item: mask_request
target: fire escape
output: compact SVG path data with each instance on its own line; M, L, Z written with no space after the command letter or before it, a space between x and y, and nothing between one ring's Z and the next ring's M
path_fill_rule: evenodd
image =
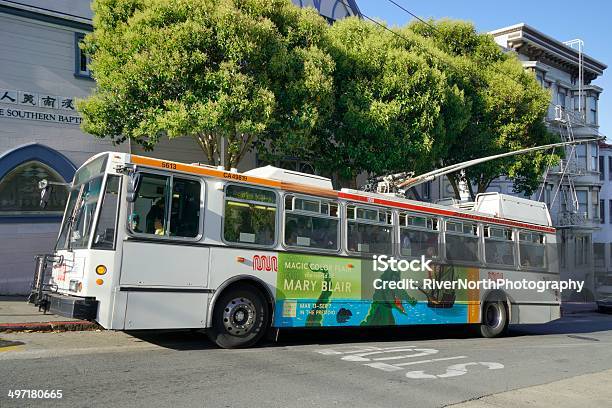
M546 178L550 173L552 186L550 206L552 211L558 198L559 202L555 212L551 214L555 226L559 228L588 228L589 221L588 216L588 198L581 203L576 190L576 179L587 175L586 161L587 157L585 148L584 157L579 157L577 153L578 145L572 145L565 148L565 156L560 163L545 174L543 189L545 188ZM555 105L554 115L548 121L551 128L556 130L563 141L575 141L574 126L585 126L584 87L584 67L583 52L584 42L579 39L564 42L568 46L578 50L578 67L574 90L578 92L573 96L577 100L573 102L576 112L561 105Z
M553 218L556 226L561 228L582 227L587 223L587 214L588 208L581 208L576 190L576 178L584 176L586 172L585 163L579 161L577 156L576 145L572 145L565 148L565 157L560 161L559 165L551 169L548 173L556 178L553 182L555 186L552 193L551 205L552 207L558 198L559 202L558 210ZM574 135L571 114L565 111L562 106L555 106L555 115L550 124L556 128L561 137L562 141L574 141Z

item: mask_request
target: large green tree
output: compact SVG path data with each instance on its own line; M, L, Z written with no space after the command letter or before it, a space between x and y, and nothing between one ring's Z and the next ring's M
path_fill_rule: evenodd
M426 57L413 50L410 44L383 28L356 18L349 18L337 22L327 30L324 46L334 61L332 115L321 117L307 139L298 138L296 143L269 144L268 155L277 158L288 155L293 155L312 162L320 173L338 176L341 185L354 187L357 174L365 172L376 175L405 171L424 171L430 169L434 160L447 152L448 138L457 134L466 126L469 115L462 89L450 83L444 70L431 65ZM411 34L415 41L424 41L421 37ZM282 138L270 138L278 142Z
M85 47L91 56L97 86L93 95L78 105L84 117L84 131L121 143L128 138L152 150L161 137L193 137L201 147L209 163L235 167L249 150L256 146L261 157L271 160L292 156L311 161L320 172L338 175L343 184L353 186L356 175L365 172L376 175L405 171L422 172L479 157L552 142L556 138L547 131L543 121L550 98L530 73L524 71L517 57L503 53L488 34L478 34L470 23L451 21L412 24L390 30L353 17L329 25L314 10L294 7L289 0L94 0L94 32L86 37ZM548 158L543 152L486 163L448 176L459 197L459 181L467 181L472 195L485 190L493 179L504 174L514 179L516 190L530 192L536 187ZM220 162L222 139L228 141L224 163Z
M345 186L353 186L356 174L365 172L376 175L405 171L420 173L476 158L553 142L557 138L546 130L544 119L551 96L541 88L531 73L525 71L515 56L505 54L489 35L477 33L472 24L458 21L430 22L436 26L420 23L390 30L366 21L350 18L335 23L328 31L327 47L336 64L334 72L334 114L311 134L317 136L301 146L300 157L312 159L319 171L340 175ZM518 191L530 192L537 187L542 173L550 157L543 152L485 163L448 176L458 199L460 181L466 181L472 195L486 190L492 180L503 175L511 176Z
M94 31L85 38L85 48L92 59L91 67L97 85L94 94L77 106L84 116L83 129L88 133L120 143L128 139L149 149L153 149L161 137L193 137L201 147L209 163L235 167L257 140L265 145L267 137L308 140L311 130L330 113L333 99L331 75L335 62L319 47L328 24L312 9L301 9L284 0L95 0L93 4L94 16ZM220 163L222 139L226 141L225 163Z
M402 30L416 33L425 38L430 47L440 50L460 63L446 66L450 80L464 91L464 95L470 108L470 117L468 126L451 138L448 150L436 160L441 167L472 159L524 148L557 142L559 137L547 131L544 120L550 103L550 93L541 87L532 72L527 72L515 55L503 52L490 35L477 33L473 25L466 22L442 20L435 22L415 22ZM555 162L559 158L544 151L492 161L469 168L464 171L447 175L458 199L459 197L459 181L465 181L472 197L486 190L492 180L504 174L513 180L515 191L530 194L537 188L547 164ZM435 67L442 63L438 58L431 62Z
M430 169L435 158L446 153L449 140L466 126L468 116L463 91L449 82L444 70L429 63L428 59L414 49L412 45L381 27L353 17L336 23L329 31L329 51L336 63L334 74L335 106L334 113L328 126L332 131L332 135L326 135L316 151L320 166L340 173L343 178L351 179L363 171L378 175L391 172L410 171L424 171Z

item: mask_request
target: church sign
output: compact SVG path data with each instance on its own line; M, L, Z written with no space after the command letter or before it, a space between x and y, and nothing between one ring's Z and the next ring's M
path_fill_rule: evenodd
M48 122L71 125L81 125L82 119L76 111L74 104L74 97L43 94L33 92L4 89L0 89L0 103L5 105L0 105L0 118L9 118L21 120L30 120ZM42 108L49 111L36 111L30 110L27 108Z

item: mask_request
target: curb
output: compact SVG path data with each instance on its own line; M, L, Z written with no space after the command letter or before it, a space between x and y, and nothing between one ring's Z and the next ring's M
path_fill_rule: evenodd
M581 314L592 313L596 313L599 311L596 309L586 309L584 310L562 310L562 316L572 315Z
M598 308L596 302L566 302L561 305L562 315L567 315L589 313L598 313Z
M0 332L9 332L32 331L40 332L51 331L58 331L62 332L69 331L79 331L94 330L102 328L97 324L98 323L80 320L78 321L63 321L41 322L13 323L4 323L0 324Z

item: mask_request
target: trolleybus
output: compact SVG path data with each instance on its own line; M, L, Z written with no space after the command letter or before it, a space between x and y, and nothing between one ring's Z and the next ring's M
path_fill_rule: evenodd
M440 281L494 279L559 280L554 245L556 238L546 204L496 193L480 194L472 204L438 205L382 194L346 189L334 190L328 178L268 166L241 173L195 164L187 164L134 155L110 152L93 156L75 173L55 250L45 258L51 266L51 276L43 279L45 305L55 313L94 320L108 330L166 329L204 329L221 348L245 347L255 344L268 330L301 327L393 326L419 324L472 324L486 338L502 334L509 323L544 323L560 317L560 300L558 291L485 290L481 288L380 288L372 283L377 279L397 279L403 276ZM433 259L432 269L402 273L375 271L373 255L384 254L400 259Z

